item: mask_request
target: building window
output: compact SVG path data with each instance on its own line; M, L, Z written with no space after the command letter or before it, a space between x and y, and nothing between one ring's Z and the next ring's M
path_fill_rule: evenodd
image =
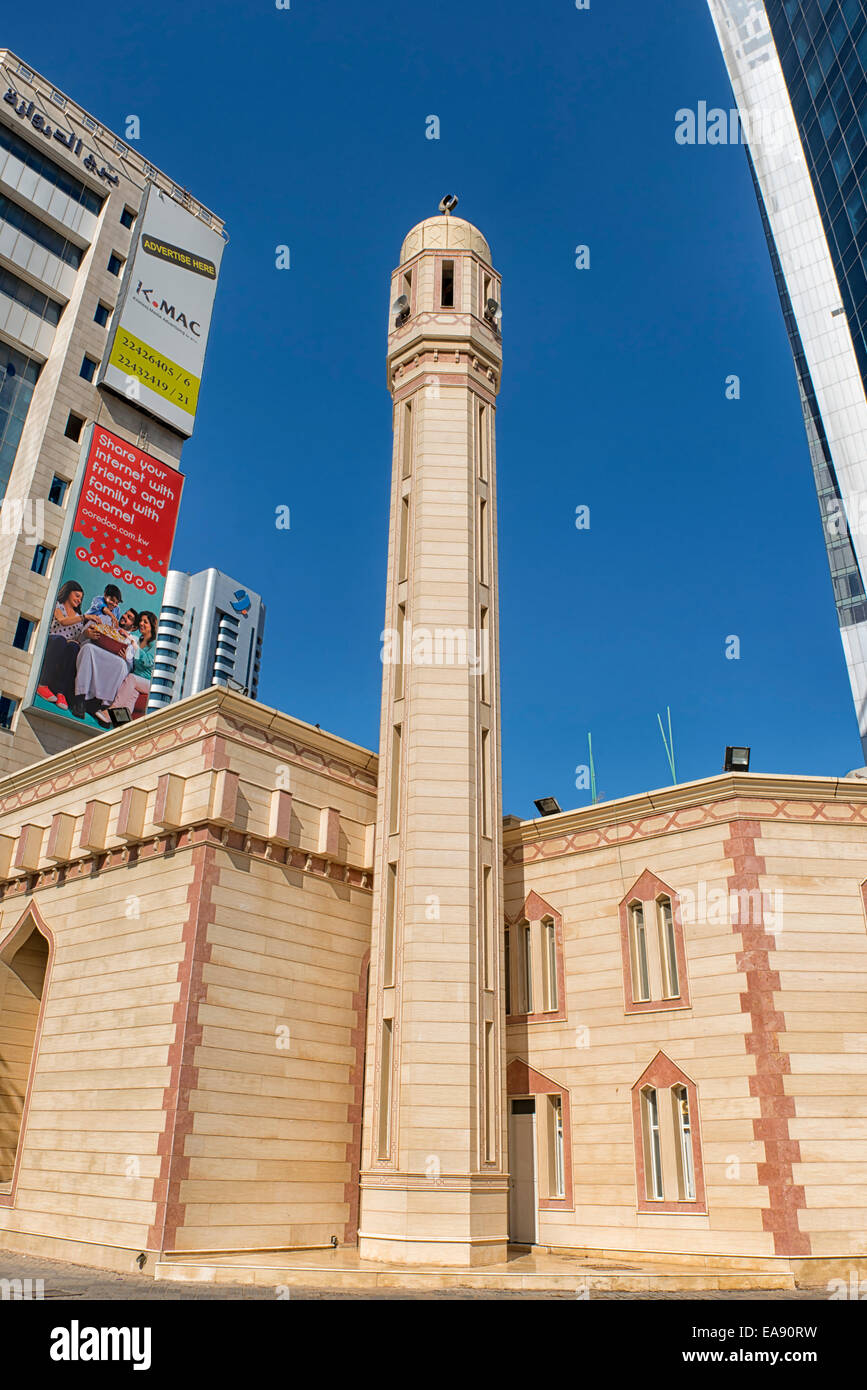
M125 207L121 214L120 219L121 225L128 229L132 227L136 218L136 212L128 207Z
M519 969L519 996L521 1011L526 1014L533 1012L533 967L532 930L529 922L521 922L517 928L519 947L518 965Z
M401 758L402 736L402 725L394 725L392 732L392 751L390 773L391 780L390 797L389 834L396 834L399 828L400 808L400 788L402 769Z
M0 343L0 498L4 496L29 408L34 388L39 377L42 366L17 351Z
M52 326L56 326L63 312L64 305L22 280L7 267L0 267L0 292Z
M410 500L408 495L401 498L400 506L400 515L398 553L398 577L399 583L407 579L409 545Z
M647 869L620 904L620 917L624 983L625 1009L626 1013L690 1007L685 941L679 895Z
M83 418L70 411L64 430L64 436L76 442L80 440L81 435L85 422Z
M663 991L668 998L677 998L679 994L676 942L675 938L672 903L668 896L663 895L658 898L656 903L660 940L660 957L662 965L663 983Z
M36 620L28 619L22 615L19 616L12 644L17 649L27 652L30 648L31 639L36 626Z
M454 308L455 284L455 261L445 259L442 263L441 276L440 308Z
M663 1200L663 1195L661 1146L659 1126L658 1097L656 1089L652 1087L645 1087L641 1092L641 1102L645 1155L645 1171L646 1197L651 1200Z
M124 260L112 251L107 266L108 272L114 276L119 276L124 264Z
M548 1012L556 1011L558 1006L557 961L555 930L555 925L552 918L544 918L541 924L543 966L544 1010Z
M95 192L61 166L49 158L44 151L36 148L26 141L15 131L0 123L0 149L4 149L20 162L93 214L98 215L105 201L104 196Z
M680 1200L695 1200L695 1180L691 1125L688 1093L685 1085L676 1085L670 1089L675 1113L675 1124L678 1141L677 1149L678 1163L678 1184Z
M55 505L62 506L70 483L55 473L52 479L48 495L48 500Z
M523 906L522 912L506 926L506 1012L512 1021L520 1017L530 1022L539 1023L565 1019L564 975L562 932L562 917L535 892L531 892Z
M53 552L51 548L43 544L38 544L35 548L33 559L31 565L31 571L39 575L45 575L48 570L51 556Z
M112 311L109 306L100 301L97 305L94 314L94 320L98 325L103 327L107 326Z
M550 1158L549 1195L553 1198L563 1198L565 1194L565 1164L562 1095L548 1095L549 1150Z
M85 381L92 382L99 362L86 355L83 358L79 374Z
M698 1102L696 1085L663 1052L659 1052L635 1084L632 1093L638 1203L640 1211L682 1212L692 1214L706 1211L704 1179L698 1132Z
M377 1155L381 1160L387 1158L390 1150L391 1126L392 1064L393 1019L383 1019L381 1038L379 1116Z
M11 728L17 704L16 700L10 696L0 693L0 729L5 730L10 730Z
M80 268L84 252L78 247L5 196L0 193L0 224L5 223L23 234L45 250L76 270ZM0 132L4 129L0 124Z
M644 909L641 903L630 904L631 951L633 968L632 977L635 988L634 997L639 1000L647 1000L650 996Z

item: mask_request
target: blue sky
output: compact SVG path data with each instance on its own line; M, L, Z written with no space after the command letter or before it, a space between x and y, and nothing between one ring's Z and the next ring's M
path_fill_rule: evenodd
M565 808L590 800L574 783L592 729L599 790L606 799L667 784L671 779L655 715L671 705L679 781L720 771L725 743L751 743L754 771L842 774L862 762L789 350L743 149L678 146L674 138L676 109L733 102L705 3L660 8L635 0L595 0L582 12L569 0L406 3L294 0L285 12L266 0L124 7L107 17L103 0L48 4L4 14L3 42L121 134L129 113L141 117L141 152L225 218L229 233L194 437L183 451L187 481L173 563L191 570L215 564L264 596L268 609L260 699L369 747L378 737L391 414L384 365L389 278L405 233L451 191L488 238L503 284L505 366L498 416L504 811L533 815L532 798L553 793ZM726 376L741 377L741 400L725 399ZM590 270L575 269L576 245L590 245ZM291 270L275 269L277 245L290 246ZM590 506L590 530L575 530L576 506ZM440 116L440 141L425 139L428 115ZM291 530L274 527L279 505L291 507ZM740 660L725 659L727 636L740 637Z

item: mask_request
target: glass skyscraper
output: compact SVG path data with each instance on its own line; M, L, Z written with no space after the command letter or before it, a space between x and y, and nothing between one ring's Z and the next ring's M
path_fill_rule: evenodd
M748 157L795 364L841 633L865 756L867 762L867 401L867 6L863 0L708 0L740 113Z

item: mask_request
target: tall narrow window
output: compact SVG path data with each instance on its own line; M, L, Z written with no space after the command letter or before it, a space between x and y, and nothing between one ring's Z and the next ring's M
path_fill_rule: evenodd
M442 261L441 282L441 293L440 304L441 308L454 308L455 276L455 261Z
M412 469L413 447L413 409L412 402L407 402L404 407L403 416L403 431L402 452L403 460L402 475L404 479L410 476Z
M485 1156L487 1161L491 1161L496 1157L495 1130L496 1104L495 1089L494 1027L492 1021L485 1024Z
M633 996L636 1000L648 1000L650 994L646 934L643 904L635 903L630 907Z
M479 664L480 697L482 702L486 704L490 702L490 677L489 673L490 657L489 612L487 607L480 607L479 644L478 656Z
M483 972L484 988L491 988L492 972L491 896L492 883L490 866L484 866L482 872L482 913L483 917L482 932Z
M487 525L487 504L485 499L480 499L479 506L479 578L482 583L488 583L488 548Z
M413 275L412 268L404 272L402 279L402 288L401 293L405 295L411 306L412 300L412 283Z
M479 475L482 480L487 480L488 470L487 410L485 404L479 404L477 414L478 452L478 463Z
M400 604L398 608L397 621L397 662L394 677L394 700L402 699L404 695L404 687L405 665L403 644L404 643L406 608L405 604Z
M492 277L483 271L482 272L481 303L481 315L483 318L488 299L492 297L493 284Z
M550 1188L550 1198L561 1198L565 1197L565 1164L562 1098L559 1094L548 1095L549 1117Z
M641 1094L643 1124L644 1132L646 1197L650 1199L662 1201L663 1195L661 1150L657 1090L652 1087L646 1087Z
M409 532L410 502L409 496L405 496L401 499L400 508L399 541L399 563L398 578L400 582L407 579Z
M390 1150L391 1128L392 1051L393 1031L393 1020L385 1019L382 1026L380 1068L380 1100L378 1142L378 1158L387 1158Z
M401 761L402 729L401 725L393 726L392 744L390 812L389 821L389 834L396 834L399 828L400 803Z
M696 1194L691 1121L687 1088L681 1084L671 1088L672 1101L674 1109L675 1131L678 1141L678 1179L680 1200L694 1200Z
M518 929L521 948L520 956L521 996L521 1011L528 1014L533 1011L533 979L532 956L532 938L531 927L528 921L520 924Z
M675 935L671 898L663 897L657 900L657 908L660 939L660 954L663 970L664 993L667 998L676 998L679 994L679 986Z
M481 824L483 836L490 836L490 731L484 728L481 732Z
M506 926L504 934L504 957L505 985L505 1008L507 1016L512 1013L511 955L511 930L509 926Z
M542 921L542 941L544 968L544 1011L549 1012L557 1011L558 1007L557 962L555 927L553 919L547 918Z
M386 911L383 974L383 985L387 988L394 985L394 962L396 899L397 875L397 864L393 863L388 865L386 895Z

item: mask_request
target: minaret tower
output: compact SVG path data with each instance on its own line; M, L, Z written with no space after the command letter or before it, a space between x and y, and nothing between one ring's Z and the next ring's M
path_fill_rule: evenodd
M504 1048L499 678L494 416L501 369L500 285L485 239L473 225L450 214L457 201L449 195L440 205L443 214L421 222L407 235L391 285L387 379L393 397L394 440L383 676L380 772L359 1246L361 1257L398 1263L477 1265L506 1258L508 1212Z

